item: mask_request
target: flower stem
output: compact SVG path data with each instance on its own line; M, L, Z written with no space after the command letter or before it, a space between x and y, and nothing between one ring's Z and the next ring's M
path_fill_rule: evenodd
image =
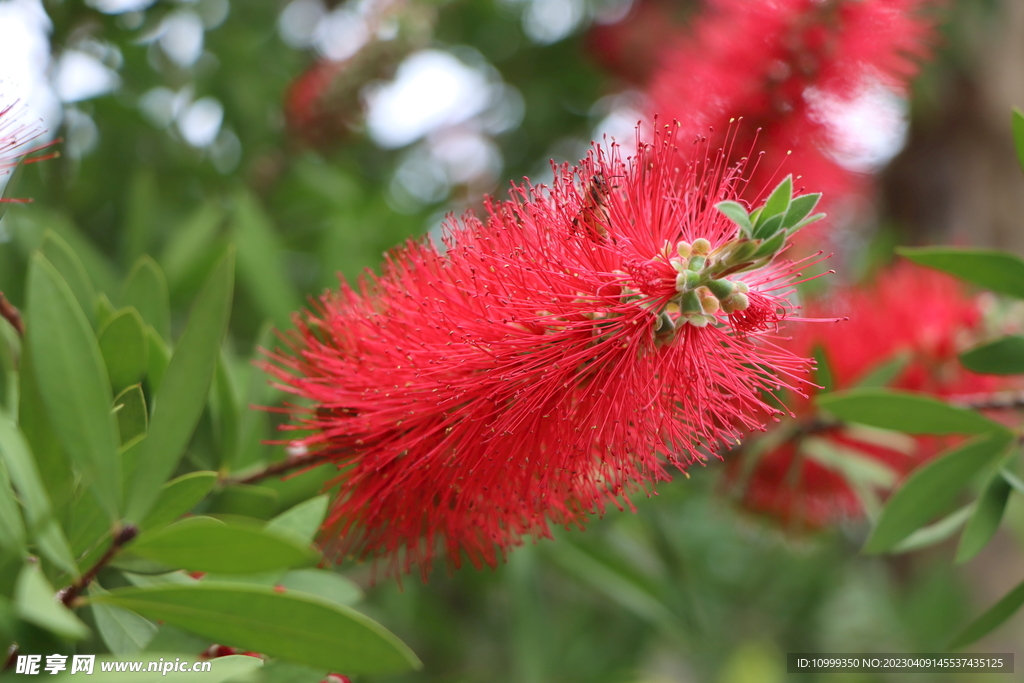
M289 471L311 464L315 460L308 454L302 454L302 455L290 456L283 460L270 464L254 473L239 477L227 477L221 481L225 484L253 484L265 478L282 474Z
M101 569L106 566L121 549L125 545L137 536L138 528L130 524L124 526L115 534L111 545L104 554L93 566L70 585L57 593L58 597L61 603L70 608L77 597L85 590Z

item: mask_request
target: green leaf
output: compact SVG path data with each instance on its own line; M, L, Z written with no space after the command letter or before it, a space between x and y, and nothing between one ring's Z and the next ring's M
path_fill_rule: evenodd
M142 651L150 642L158 630L155 624L133 612L116 607L94 602L91 607L97 628L104 642L113 654L118 655L134 654ZM88 587L88 595L93 596L109 594L95 581Z
M1013 108L1011 120L1012 126L1012 131L1018 159L1023 170L1024 168L1024 115L1018 108Z
M981 287L1017 298L1024 298L1024 261L1013 255L1001 251L981 249L965 249L950 247L927 247L923 248L898 248L896 252L917 263L947 272Z
M949 506L975 475L997 459L1012 439L1002 433L975 438L959 446L948 450L925 465L916 469L906 481L891 497L885 506L878 522L864 547L864 552L878 553L887 551Z
M0 459L0 549L11 551L18 556L24 554L26 536L24 523L18 502L11 484L6 467L2 459Z
M133 554L174 567L194 571L214 572L226 574L246 574L307 565L317 562L319 555L308 546L282 535L246 526L231 526L207 517L192 517L158 530L144 532L128 549Z
M244 655L232 655L204 661L181 652L147 652L125 656L109 655L100 655L96 657L92 674L86 680L90 683L214 683L252 681L251 674L265 664L261 658ZM197 663L203 667L209 666L209 671L163 671L163 667L175 662L187 662L186 667L190 668ZM73 678L70 668L51 680L57 682L73 683L82 680ZM143 663L140 671L132 673L132 664ZM111 671L103 671L103 663L110 663ZM155 671L147 671L151 662L157 665Z
M279 506L279 493L271 488L263 486L242 484L235 484L224 487L211 503L210 512L219 514L240 515L260 520L269 520Z
M912 354L905 352L896 354L890 359L871 368L855 383L854 388L867 389L884 388L897 379L912 359Z
M242 192L237 195L233 225L234 239L238 249L238 265L240 281L264 314L274 320L279 327L289 326L292 312L297 309L300 298L288 276L282 257L284 252L270 219L250 193Z
M51 505L34 460L22 434L9 418L0 413L0 456L2 456L12 483L19 494L23 506L29 537L34 539L44 555L60 568L74 575L79 573L69 544L60 526L53 516Z
M959 649L976 641L989 633L1013 615L1024 603L1024 582L1022 582L1001 599L987 611L970 624L950 642L948 649Z
M148 414L144 394L140 384L135 384L124 389L114 400L113 405L118 424L122 452L129 448L146 435L148 427Z
M832 391L834 387L834 382L833 375L826 350L822 345L816 344L813 350L813 356L815 363L814 378L814 382L821 387L820 393L828 393Z
M173 585L120 589L93 599L135 611L151 619L160 620L209 638L215 642L259 652L286 660L348 673L381 673L398 672L421 667L420 662L408 647L377 623L348 607L295 592L277 593L272 587L206 582L190 586Z
M51 230L46 231L41 248L43 255L54 267L67 284L91 325L95 320L95 302L96 294L83 264L67 243Z
M98 344L86 318L67 285L53 267L39 254L35 254L30 265L27 319L27 336L33 358L40 359L34 365L40 392L53 425L66 452L112 519L117 517L121 508L122 489L121 464L118 454L119 441L116 422L111 411L112 393Z
M229 362L223 352L215 372L210 400L211 412L216 430L217 442L217 465L228 464L235 460L239 437L239 428L240 412L233 380L228 369Z
M135 308L145 322L152 326L164 340L170 340L170 305L166 279L156 262L150 256L142 256L136 263L121 289L121 306L130 306Z
M148 363L148 341L144 324L138 312L133 307L116 312L99 331L99 345L112 387L116 392L140 381L146 371Z
M715 208L740 227L743 235L749 238L753 233L753 226L747 212L746 208L741 204L735 201L728 200L716 203Z
M192 273L193 269L210 251L224 217L224 212L216 202L208 201L203 205L173 232L161 256L160 261L172 290L176 290L180 283Z
M901 431L910 434L932 434L936 435L963 434L1008 433L1007 428L973 411L952 406L929 396L901 391L881 389L856 389L823 395L815 399L818 405L844 421L861 423L876 427Z
M755 226L755 236L757 236L757 228L761 227L763 223L775 217L780 216L784 217L787 213L792 199L793 183L792 175L788 175L773 191L765 203L762 211ZM779 223L780 227L782 223L780 219ZM772 232L766 234L774 234L774 230Z
M288 570L277 584L286 589L311 594L336 603L347 605L352 605L362 599L362 591L355 583L331 571L315 569Z
M205 405L228 322L232 294L233 258L230 252L218 265L199 296L187 325L157 391L147 439L142 442L140 459L147 466L136 468L132 474L127 513L128 519L139 520L149 511L160 488L177 467Z
M183 475L164 484L152 509L139 526L143 530L153 530L167 525L176 520L182 515L189 512L210 492L217 481L217 472L198 471Z
M780 235L785 239L786 233L782 229L783 215L776 215L765 220L754 228L754 239L769 239Z
M989 541L997 530L1001 522L1011 490L1010 483L997 471L990 479L976 502L970 519L960 539L955 560L958 564L973 559Z
M849 446L837 443L829 439L817 437L807 437L800 441L800 452L828 468L838 472L851 482L858 482L882 489L887 489L895 485L898 475L891 467L863 452Z
M275 517L266 524L265 529L272 532L281 531L291 533L308 542L312 542L323 521L327 511L330 497L325 494L313 498L297 505Z
M1024 336L1011 335L976 347L967 351L960 355L960 360L964 367L977 373L1003 375L1020 374L1024 373Z
M90 631L72 612L54 599L56 592L43 576L37 563L29 563L23 567L18 577L14 592L14 601L16 612L20 618L67 639L78 640L87 637Z
M147 380L151 391L155 393L158 389L167 370L171 356L170 349L152 326L147 326L148 351Z
M783 221L782 227L788 231L795 229L802 223L815 208L822 197L822 193L813 193L795 197L790 204Z
M760 247L756 250L751 258L755 259L769 256L779 251L785 243L786 237L785 233L778 233L773 237L763 242Z
M941 542L949 538L959 530L969 519L973 510L973 505L966 505L936 522L921 528L911 534L891 548L891 553L903 553L915 551Z

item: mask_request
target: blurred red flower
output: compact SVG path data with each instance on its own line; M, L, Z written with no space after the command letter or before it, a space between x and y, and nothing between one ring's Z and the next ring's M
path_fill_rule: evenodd
M944 396L994 391L1003 380L967 371L958 363L958 353L979 336L982 319L977 299L967 294L960 282L950 276L902 261L881 273L871 285L843 290L823 302L807 304L809 314L824 317L845 317L849 320L834 325L794 326L786 330L794 336L782 344L796 355L816 355L826 362L833 389L850 389L889 363L894 373L889 387ZM776 447L765 441L759 449L756 438L744 446L750 452L731 461L730 471L734 481L742 479L742 503L749 508L775 516L793 526L815 528L862 514L862 491L857 491L842 463L861 468L861 474L882 476L862 483L884 491L886 477L891 475L893 484L923 462L935 455L949 440L932 437L872 437L862 429L831 426L817 419L812 399L819 392L812 390L809 398L796 398L789 403L798 420L784 422L777 436L785 436Z
M848 194L863 191L867 176L846 169L835 160L836 137L829 128L822 105L845 109L866 89L876 84L897 95L904 94L909 80L917 73L919 62L928 57L935 21L925 12L945 3L939 0L708 0L704 13L696 18L690 31L665 50L649 87L652 110L661 116L678 118L685 136L710 136L712 149L719 146L731 118L743 117L746 131L762 130L756 144L766 154L752 183L774 172L789 154L786 171L804 179L833 202ZM751 148L748 140L734 147L742 153Z
M343 472L323 533L329 552L387 559L391 573L418 565L425 576L442 541L452 566L459 567L463 553L474 566L492 565L525 536L548 537L549 523L581 527L588 514L603 512L607 504L628 505L628 492L668 478L665 462L680 468L706 459L717 447L777 412L766 396L784 387L798 392L808 361L774 344L775 327L792 309L786 298L797 265L762 259L754 271L748 262L730 270L738 252L737 226L713 207L719 201L736 197L744 185L735 167L679 167L671 130L624 161L616 147L595 149L577 168L557 167L553 187L512 186L512 200L487 202L485 220L470 214L447 223L442 247L427 241L410 243L388 256L381 275L367 274L358 286L324 294L285 339L290 352L274 354L270 368L284 389L303 398L308 409L294 407L297 449L307 448L314 462L333 460Z

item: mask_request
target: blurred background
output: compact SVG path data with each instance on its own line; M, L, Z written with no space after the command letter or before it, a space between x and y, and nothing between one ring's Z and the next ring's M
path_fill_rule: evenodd
M166 275L177 327L210 268L230 242L238 244L239 276L230 339L239 386L249 386L253 404L275 400L247 361L267 323L284 328L307 297L377 266L385 249L438 230L446 214L477 207L488 192L501 196L511 180L548 181L551 160L574 162L605 135L629 146L650 107L645 92L665 48L703 10L698 0L302 0L247 3L227 0L0 0L0 96L23 111L37 143L59 137L60 158L22 168L6 194L35 200L9 209L0 224L0 291L22 304L25 259L51 228L77 250L99 290L113 291L141 254L152 254ZM722 468L712 465L659 487L656 499L636 499L637 514L612 512L586 529L520 548L497 571L436 571L427 585L414 578L368 587L368 612L403 638L427 664L424 672L393 680L482 682L769 683L785 680L785 652L936 652L972 616L1008 591L1024 572L1017 536L1024 537L1024 508L1009 510L1010 526L970 565L953 568L949 544L888 559L858 555L869 524L860 519L813 533L797 533L738 508L722 490ZM908 92L865 98L827 121L853 152L835 158L850 173L872 176L872 189L840 207L828 239L847 283L888 259L894 244L947 243L999 246L1024 254L1024 189L1009 130L1009 108L1024 105L1024 4L1016 0L962 0L942 3L937 49ZM1011 652L1024 641L1024 613L972 649L979 652ZM369 568L343 565L341 571L368 586ZM896 676L843 674L843 681L894 681ZM270 438L272 425L262 413L257 437ZM929 680L990 680L965 674Z

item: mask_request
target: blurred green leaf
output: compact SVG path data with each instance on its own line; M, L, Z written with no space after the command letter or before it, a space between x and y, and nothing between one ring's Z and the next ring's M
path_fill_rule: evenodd
M177 466L194 430L205 405L229 317L233 276L233 257L230 253L217 267L194 305L192 314L157 391L147 439L142 443L141 460L146 466L136 468L132 474L127 513L128 519L141 520L150 509L160 488Z
M238 400L232 378L228 368L228 360L223 352L215 370L210 399L211 414L213 418L218 445L216 451L217 455L215 465L220 466L232 462L235 458L235 454L238 447L239 429L240 418Z
M960 355L960 360L964 367L977 373L1002 375L1019 374L1024 373L1024 336L1011 335L976 347L965 352Z
M157 626L134 612L95 602L91 607L97 628L104 642L113 654L118 655L134 654L143 650L157 632ZM88 595L93 596L109 594L95 581L88 587Z
M910 434L932 434L936 435L963 434L1007 433L1007 428L973 411L952 406L929 396L902 391L879 389L856 389L819 396L816 400L817 405L845 421L861 423L880 428L900 431Z
M897 253L904 256L917 263L947 272L986 289L1017 298L1024 298L1024 261L1009 253L994 250L978 249L966 249L950 247L933 247L911 248L897 248Z
M148 361L148 340L142 319L134 308L126 308L114 314L99 331L99 344L113 391L119 391L138 382L146 372Z
M156 175L152 167L142 167L133 174L129 188L124 225L118 234L121 239L122 256L124 263L132 263L149 249L159 212L159 200Z
M3 458L12 483L19 494L23 506L29 537L35 540L43 554L60 568L74 575L79 574L71 549L62 529L53 516L51 504L28 446L16 425L0 413L0 454Z
M892 358L868 370L855 384L853 388L869 389L886 387L898 377L906 367L912 358L911 353L896 353Z
M259 652L291 661L353 674L398 672L421 667L420 662L408 647L380 625L348 607L299 593L278 593L269 587L201 582L191 586L168 586L120 589L92 600L133 610L149 618L175 625L211 639L215 642Z
M197 264L201 265L206 256L211 252L211 246L224 219L224 212L214 200L206 202L179 227L173 232L161 256L160 261L171 289L175 290L181 285L181 281L188 277L194 277Z
M277 583L287 589L311 594L339 604L350 605L357 603L362 597L362 591L354 582L331 571L316 569L302 569L287 571Z
M997 530L1002 520L1011 489L1009 482L997 471L992 476L974 505L973 512L960 539L955 560L958 564L973 559L989 541Z
M33 257L29 273L28 305L26 314L27 340L34 358L40 359L35 368L39 389L55 429L65 450L111 518L117 517L121 508L122 490L121 462L118 453L117 425L111 410L113 396L98 344L90 326L67 285L49 262L39 253Z
M78 640L87 637L90 631L74 614L62 604L55 600L56 592L43 576L37 563L26 563L22 569L18 577L14 592L14 604L18 616L26 621L52 632L64 638Z
M171 356L170 349L152 326L147 326L147 340L148 358L146 375L151 391L155 393L158 389L167 370Z
M834 387L833 375L830 363L825 348L819 344L814 347L813 356L815 363L814 382L821 387L820 393L828 393L832 391Z
M1011 119L1012 127L1012 131L1018 159L1023 170L1024 168L1024 114L1018 108L1013 108Z
M951 537L968 521L973 511L973 505L966 505L938 521L917 530L892 547L890 552L897 553L903 553L915 551L941 542Z
M179 652L152 652L148 651L140 655L134 654L130 656L102 655L97 656L94 665L94 670L88 681L92 683L221 683L226 681L239 682L252 680L247 676L265 664L261 658L244 655L231 655L209 660L210 671L145 671L151 661L162 665L161 659L168 663L178 661L189 662L188 666L201 661L196 655ZM106 662L125 662L124 670L102 671L102 665ZM72 683L80 679L73 678L68 669L51 680L58 682L62 680ZM130 673L130 662L146 662L141 672Z
M122 451L129 448L146 434L148 427L148 414L144 394L140 385L136 384L126 388L114 399L113 406L117 419Z
M268 522L265 528L269 531L282 531L289 532L311 543L323 521L327 511L330 497L326 495L320 495L297 505L280 514Z
M195 517L183 520L162 529L145 532L129 546L130 553L174 567L188 570L232 574L254 573L308 565L316 562L319 555L308 546L283 536L247 526L228 525L207 517Z
M95 324L95 304L96 294L82 263L65 241L52 231L48 230L45 234L41 248L42 253L65 281L91 325Z
M265 214L255 198L247 192L241 192L235 196L235 212L232 224L234 239L237 245L239 277L245 288L252 296L264 314L282 328L289 325L292 312L298 309L300 301L298 294L289 278L282 257L284 253L269 217Z
M170 340L170 307L167 284L163 274L156 262L150 256L143 256L137 261L121 289L121 306L134 307L145 322L151 325L164 340Z
M975 475L997 459L1011 440L1010 436L1002 434L992 434L975 438L961 445L946 451L925 465L916 469L899 489L889 499L863 550L869 553L885 552L945 509L966 486Z
M2 459L0 459L0 549L5 549L19 555L23 554L25 547L25 528L19 505L10 481L6 467ZM0 450L4 445L0 443Z
M277 491L265 486L241 484L233 484L225 487L213 501L210 509L210 513L241 515L260 520L267 520L271 518L279 506L279 495Z
M156 529L169 524L194 508L210 492L217 481L217 472L198 471L183 475L164 484L152 509L139 526L144 530Z
M800 441L800 452L820 464L843 475L847 480L860 482L877 488L888 489L895 485L899 474L885 463L863 452L845 444L841 444L827 438L807 437Z
M960 649L978 640L999 626L1017 611L1024 603L1024 582L1022 582L1001 599L987 611L971 623L949 643L949 649Z
M239 441L233 461L226 463L229 470L233 472L262 461L263 454L268 450L263 441L269 437L268 413L251 406L267 406L273 403L273 395L275 390L264 371L251 362L251 368L244 394L239 426ZM271 320L263 323L256 338L253 361L261 358L261 349L271 349L275 339L275 330Z

